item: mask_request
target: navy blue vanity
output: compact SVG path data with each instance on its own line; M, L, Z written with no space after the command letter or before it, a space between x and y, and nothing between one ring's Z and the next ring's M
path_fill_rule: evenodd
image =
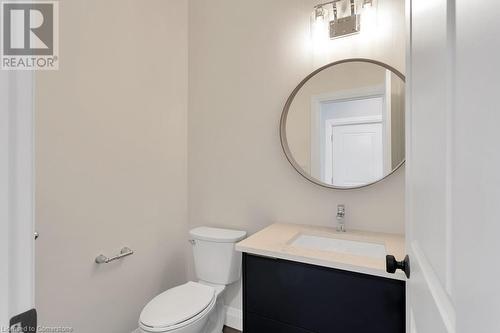
M243 332L251 333L366 333L369 326L369 333L405 333L405 281L307 264L291 261L243 253Z

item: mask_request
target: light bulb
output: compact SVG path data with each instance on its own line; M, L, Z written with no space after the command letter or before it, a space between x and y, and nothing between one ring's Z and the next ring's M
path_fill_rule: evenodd
M377 20L375 8L370 4L366 5L363 9L361 22L362 28L362 30L367 31L372 31L372 32L376 29L377 25Z
M323 42L328 39L328 34L329 18L328 11L322 7L317 7L314 11L311 16L311 36L314 43L319 43Z

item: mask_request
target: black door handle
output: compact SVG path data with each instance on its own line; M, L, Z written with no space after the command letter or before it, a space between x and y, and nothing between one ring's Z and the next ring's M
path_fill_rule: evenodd
M403 261L397 261L395 257L392 255L387 255L386 258L386 271L389 273L395 273L397 269L401 269L405 274L409 279L410 277L410 260L408 255L406 255Z

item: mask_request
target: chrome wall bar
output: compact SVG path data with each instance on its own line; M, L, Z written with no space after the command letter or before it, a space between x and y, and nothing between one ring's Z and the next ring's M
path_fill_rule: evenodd
M127 247L125 247L121 249L120 254L117 255L109 258L102 254L96 257L95 259L95 263L100 264L105 264L125 257L134 254L134 251Z
M314 8L318 8L323 7L328 5L332 5L335 6L337 2L343 1L341 0L332 0L334 1L330 1L318 4L314 6ZM363 0L363 5L368 4L372 4L373 0ZM353 1L354 0L351 0L351 5Z
M322 7L328 5L335 5L335 3L340 1L342 0L333 0L335 1L330 1L318 4L313 7L316 8Z

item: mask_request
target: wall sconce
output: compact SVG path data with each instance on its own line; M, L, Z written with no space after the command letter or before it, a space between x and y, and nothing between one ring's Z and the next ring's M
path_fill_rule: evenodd
M348 36L354 34L359 33L361 28L361 14L364 8L372 8L374 0L336 0L319 4L314 7L314 10L311 16L311 29L314 40L326 33L331 39Z

